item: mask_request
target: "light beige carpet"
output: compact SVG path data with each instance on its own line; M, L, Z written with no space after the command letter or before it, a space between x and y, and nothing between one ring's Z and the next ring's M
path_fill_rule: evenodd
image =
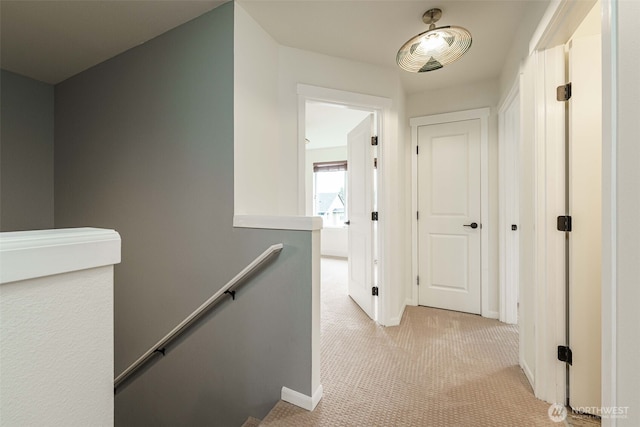
M261 426L542 426L564 425L551 422L547 414L549 405L535 398L525 376L518 365L518 328L474 315L422 307L407 307L399 327L383 327L376 325L346 294L346 262L332 259L322 259L322 298L321 371L324 396L314 412L308 412L281 400L262 422Z

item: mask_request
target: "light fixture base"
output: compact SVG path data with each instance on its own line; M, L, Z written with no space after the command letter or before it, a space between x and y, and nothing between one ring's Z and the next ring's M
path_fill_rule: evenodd
M438 8L434 8L425 12L422 17L423 22L428 25L433 24L439 20L442 16L442 10Z

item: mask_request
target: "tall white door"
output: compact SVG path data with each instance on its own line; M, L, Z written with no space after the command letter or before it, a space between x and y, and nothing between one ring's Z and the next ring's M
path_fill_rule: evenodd
M519 197L518 216L518 238L519 242L518 259L519 305L518 310L519 362L532 387L535 387L536 369L536 356L538 352L536 336L536 251L536 231L534 225L536 221L536 153L535 136L536 124L534 119L536 115L535 81L536 75L534 65L535 61L529 60L523 69L520 86L521 112L519 155L519 183L517 191ZM542 326L538 322L538 329Z
M601 404L601 249L602 245L601 224L601 159L602 145L601 134L601 89L602 85L601 68L601 43L600 34L590 36L574 38L569 53L569 77L572 84L572 96L569 101L570 119L569 158L569 211L572 217L572 230L569 235L569 343L573 356L570 371L570 405L575 408L599 408Z
M502 224L504 228L500 234L504 239L504 290L505 294L503 299L505 316L501 320L506 323L518 324L518 286L520 282L519 271L520 240L518 234L519 222L519 211L520 199L519 195L520 177L520 97L518 93L504 113L504 177L505 182L503 182L505 199L504 204L504 219Z
M419 305L435 307L477 314L481 314L481 261L480 214L481 210L480 187L481 168L480 149L480 120L467 120L458 122L421 126L418 129L418 246Z
M348 230L348 292L352 299L373 319L375 315L374 310L374 298L372 294L373 280L373 241L372 237L373 229L371 216L373 205L373 158L371 140L373 129L373 115L369 115L347 135L348 152L347 167L347 211L349 223Z

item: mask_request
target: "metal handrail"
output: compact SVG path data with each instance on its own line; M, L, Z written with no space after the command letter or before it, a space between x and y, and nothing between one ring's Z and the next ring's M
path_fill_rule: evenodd
M260 255L233 278L172 330L141 356L132 364L114 379L114 390L137 371L158 352L164 354L166 346L186 330L194 323L198 320L228 292L235 300L235 292L233 288L238 285L253 272L274 255L282 250L284 244L276 244L271 246Z

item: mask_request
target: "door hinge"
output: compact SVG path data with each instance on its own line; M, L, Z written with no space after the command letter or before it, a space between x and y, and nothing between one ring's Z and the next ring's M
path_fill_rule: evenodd
M419 146L416 146L416 153L418 156L419 152Z
M419 220L419 211L417 211L416 214L416 219Z
M420 276L417 276L416 283L419 287L420 282L419 277Z
M378 163L378 162L377 158L374 158L374 169L377 169Z
M557 219L557 230L560 231L567 232L571 232L572 230L572 217L570 216L558 216Z
M377 146L378 144L378 136L372 136L371 139L371 145L373 146Z
M379 294L379 290L377 286L373 286L375 287L372 287L372 295L374 296L378 296Z
M572 365L572 353L571 349L567 346L558 346L557 350L558 352L558 360L570 364L568 365Z
M572 94L572 85L570 81L569 83L557 87L557 101L563 102L567 101L571 98Z
M377 212L372 212L371 215L371 220L374 221L378 221L378 212L376 211Z

